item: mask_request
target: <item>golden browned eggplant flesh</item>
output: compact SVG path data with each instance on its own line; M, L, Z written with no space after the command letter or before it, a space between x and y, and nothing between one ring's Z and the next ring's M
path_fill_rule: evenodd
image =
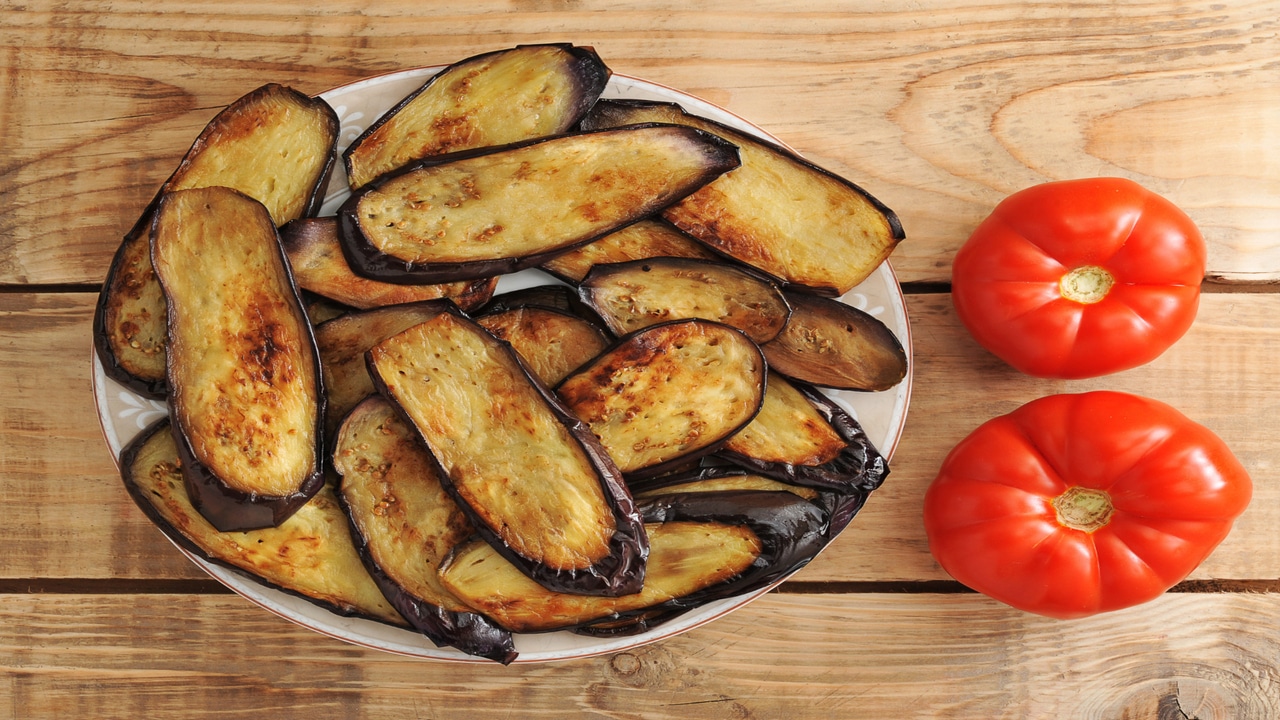
M197 508L220 530L240 530L279 525L322 485L323 398L320 367L311 328L292 280L274 225L263 204L233 189L213 187L166 192L159 204L152 232L152 258L166 301L168 320L167 379L174 425L190 494Z
M615 596L637 591L643 581L647 541L619 472L587 428L575 419L526 369L508 345L457 312L445 312L375 346L367 356L376 387L410 420L439 464L441 477L483 536L537 582L554 590Z
M526 139L562 133L572 128L597 100L611 73L593 50L565 44L524 45L465 59L441 71L384 115L353 142L344 155L350 186L355 190L380 176L421 158L480 147L501 145Z
M160 191L212 186L234 187L264 203L277 226L316 211L334 159L334 147L339 121L327 103L276 84L268 84L235 101L209 122ZM94 324L95 345L107 375L127 386L151 397L165 396L165 306L150 262L149 237L154 201L123 241L112 262L97 305Z
M703 603L768 587L808 561L841 530L885 478L888 466L850 414L813 386L878 391L903 381L907 355L880 321L820 295L842 294L876 268L904 235L896 216L868 193L784 149L668 105L598 100L610 72L591 49L548 43L477 55L444 69L381 116L344 154L353 193L335 217L313 218L333 160L337 121L326 103L271 84L236 101L209 124L121 245L100 296L94 339L107 374L141 393L169 399L173 422L147 432L126 450L122 476L141 509L182 547L334 609L413 627L435 642L506 664L515 658L512 633L568 629L600 636L643 631ZM538 266L564 282L492 298L499 275ZM297 532L323 538L315 553L298 555ZM298 558L297 563L267 562L250 543ZM303 289L319 300L311 306L335 319L309 317L298 297ZM324 470L341 472L339 494L323 486Z

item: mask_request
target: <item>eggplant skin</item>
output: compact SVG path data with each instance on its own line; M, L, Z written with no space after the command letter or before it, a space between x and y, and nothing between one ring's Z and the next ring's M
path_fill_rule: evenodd
M873 272L905 237L901 222L892 210L859 186L808 161L788 149L699 116L688 114L676 104L641 101L603 100L594 107L581 124L587 131L642 122L667 122L697 127L717 135L741 147L742 166L664 210L662 217L718 252L769 273L787 288L829 296L843 295Z
M264 202L277 225L317 212L323 200L323 189L335 162L334 146L340 123L329 104L278 84L267 84L234 101L209 122L126 236L114 256L95 309L94 329L95 347L107 375L140 394L159 399L166 395L165 361L166 323L164 299L151 266L148 237L156 205L166 191L216 185L236 188Z
M361 564L337 499L328 487L319 491L313 499L280 526L245 532L220 532L195 510L186 493L168 417L162 419L145 429L122 450L120 458L121 479L133 502L169 539L189 553L212 563L239 571L256 582L302 598L339 615L361 617L399 627L407 626L406 621L385 599Z
M647 218L578 248L556 256L541 264L541 269L568 283L579 284L594 266L653 257L684 257L709 260L722 259L719 255L669 223L656 218Z
M537 583L555 591L613 596L635 593L642 584L649 543L618 469L596 439L524 365L513 350L453 307L436 317L375 346L365 356L378 393L392 402L430 450L446 488L468 515L480 536Z
M418 630L438 645L449 645L470 654L508 664L517 657L511 634L471 610L440 584L437 568L457 544L470 538L473 531L463 512L446 493L427 453L390 404L375 394L356 406L346 417L333 452L335 469L341 476L338 498L350 522L352 536L367 570L390 603Z
M787 324L792 311L787 299L773 283L746 269L715 261L669 257L656 257L594 267L579 285L579 291L586 303L597 311L615 333L621 335L667 320L699 318L717 321L739 329L757 343L765 343L775 338Z
M814 387L792 381L792 386L804 396L830 427L843 441L844 447L831 459L813 464L796 463L755 457L751 455L722 448L717 456L758 473L794 484L845 493L865 493L873 491L883 483L890 471L887 460L874 446L857 420L830 398Z
M358 189L375 178L424 157L562 133L572 128L598 99L612 73L592 48L560 43L518 46L473 56L445 68L379 118L347 148L343 156L351 189Z
M787 325L777 337L761 346L772 370L815 386L855 391L883 391L892 388L905 378L909 366L905 350L891 330L872 315L834 299L796 293L785 293L793 311Z
M261 203L231 188L212 187L169 192L160 201L151 235L153 264L165 296L168 328L167 375L174 432L188 491L196 508L220 531L243 530L279 525L323 486L324 390L315 340L271 217Z
M695 319L662 322L626 336L585 366L568 377L555 389L572 412L592 429L629 480L659 473L716 450L724 441L750 422L760 409L766 389L765 363L757 345L739 330L720 323Z
M350 307L363 310L397 304L448 297L464 310L472 310L490 300L496 287L497 278L493 277L447 283L416 285L384 283L359 276L351 270L341 249L336 217L302 218L290 222L280 228L281 240L289 258L294 276L300 288Z
M712 134L682 126L650 124L590 133L569 134L428 158L373 181L354 193L338 211L343 249L353 270L362 276L387 282L416 284L453 281L509 273L536 266L555 255L594 240L664 208L740 164L736 147Z

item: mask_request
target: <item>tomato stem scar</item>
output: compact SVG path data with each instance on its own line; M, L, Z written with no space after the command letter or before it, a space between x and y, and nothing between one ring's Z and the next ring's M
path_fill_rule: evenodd
M1060 281L1060 290L1062 297L1083 304L1091 304L1099 302L1107 296L1115 281L1114 276L1104 268L1092 265L1086 265L1074 269L1062 277Z
M1058 522L1063 526L1088 533L1092 533L1108 524L1114 512L1114 507L1110 497L1105 491L1073 486L1051 501L1056 511Z

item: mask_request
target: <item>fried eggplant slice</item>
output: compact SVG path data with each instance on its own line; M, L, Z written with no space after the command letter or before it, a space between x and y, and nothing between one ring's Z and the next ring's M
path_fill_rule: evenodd
M352 409L343 423L333 451L334 468L341 476L338 495L351 522L352 534L367 569L391 604L417 629L439 646L452 646L466 653L508 664L516 657L511 635L472 610L441 585L437 570L453 548L474 535L470 522L442 486L431 457L392 406L379 396L371 396Z
M476 320L496 337L509 343L532 373L545 385L554 386L572 372L596 356L612 343L612 338L606 330L575 314L556 309L534 306L525 306L477 316Z
M758 347L740 331L723 324L702 320L684 320L655 325L627 336L584 367L565 379L556 389L571 411L590 427L628 478L659 474L689 460L716 450L722 442L750 422L762 405L765 392L765 365Z
M789 483L841 492L872 491L882 483L889 471L887 461L874 447L857 421L834 401L813 387L787 381L776 375L771 375L762 409L752 422L725 443L717 455L763 475L779 478Z
M703 493L668 494L642 503L652 543L645 586L638 594L619 598L594 598L547 592L533 583L521 582L519 575L488 548L474 542L460 548L441 571L443 583L459 597L501 625L520 632L538 632L602 624L620 633L628 623L643 622L649 626L711 601L761 589L805 565L825 544L826 514L816 505L786 492L724 491Z
M600 101L583 121L584 130L648 122L663 122L694 126L716 134L741 148L742 166L665 210L662 217L719 252L760 269L791 287L825 295L843 295L872 273L906 236L895 213L860 187L779 146L687 112L675 104L638 101Z
M586 623L643 610L723 582L745 571L759 556L762 546L747 526L702 522L674 522L645 526L651 543L644 587L638 592L615 598L553 592L532 581L487 544L479 540L458 549L441 574L444 584L478 611L493 619L498 625L514 632L531 633L571 628Z
M594 266L655 257L685 257L712 260L721 258L699 242L668 223L657 219L649 218L635 223L578 248L556 256L541 264L540 268L569 283L578 284Z
M789 492L810 501L818 500L820 494L817 489L790 484L778 479L751 473L735 465L716 465L697 469L687 472L670 474L629 483L633 496L638 502L662 495L690 492L713 492L733 490L743 490L777 492Z
M166 302L168 334L167 371L170 405L187 489L196 508L219 530L246 530L278 525L307 501L323 485L323 436L324 396L316 343L271 217L261 203L231 188L212 187L174 191L161 198L152 232L152 259Z
M717 321L739 329L757 343L765 343L776 337L787 324L791 308L781 291L771 282L755 274L722 262L668 257L658 257L597 266L590 271L579 287L580 295L605 321L615 334L622 335L668 320L699 318Z
M266 204L277 226L319 210L323 189L334 163L334 147L339 125L335 113L325 102L276 84L268 84L238 99L211 119L159 192L216 185L238 189ZM161 398L165 396L165 361L166 323L164 302L151 265L149 235L158 194L126 236L115 254L95 310L94 329L95 347L107 375L146 396Z
M364 568L353 543L346 518L331 488L326 487L278 527L242 532L220 532L192 507L184 483L170 422L166 417L142 432L123 449L120 460L123 483L137 506L168 538L187 551L210 562L242 571L258 582L304 598L341 615L363 617L398 626L407 626L405 619L387 601Z
M562 592L621 596L638 590L642 583L648 546L643 527L618 470L588 428L571 415L547 388L531 376L511 348L457 310L448 310L373 347L367 356L370 373L381 394L393 403L417 431L439 465L439 473L449 491L486 541L540 585Z
M777 337L761 346L771 368L782 374L817 386L856 391L882 391L894 387L905 378L908 366L907 356L899 340L885 324L868 313L833 299L797 293L785 293L793 311L787 325Z
M564 44L524 45L471 57L447 67L379 118L343 154L350 187L356 190L379 176L425 157L480 147L501 145L532 138L564 133L574 126L595 102L608 82L610 71L592 49Z
M426 300L347 314L316 326L314 333L319 354L327 400L326 404L325 437L331 441L344 417L361 401L376 391L365 362L365 353L377 344L414 326L431 319L446 309L446 300Z
M452 281L503 274L535 266L554 255L593 240L663 208L738 165L737 148L716 136L692 128L668 125L648 125L592 133L565 135L507 146L429 158L369 184L353 194L339 210L343 248L354 271L382 281L419 284Z
M357 309L365 309L439 298L449 298L464 310L472 310L490 300L496 287L497 278L493 277L439 284L411 285L378 282L355 274L347 263L339 242L337 219L333 217L298 219L281 227L281 239L290 261L295 280L300 288Z

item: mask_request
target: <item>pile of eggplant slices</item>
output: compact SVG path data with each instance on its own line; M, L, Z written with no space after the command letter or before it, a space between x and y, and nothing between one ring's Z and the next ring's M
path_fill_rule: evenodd
M904 236L896 215L861 189L782 148L663 103L601 100L611 72L591 48L545 43L470 57L441 71L375 122L341 154L352 194L334 216L316 217L336 158L339 121L325 101L270 83L231 103L204 129L117 251L98 303L94 329L97 354L108 375L136 392L167 400L170 415L132 440L120 457L123 480L136 503L173 541L195 554L340 613L416 629L438 645L508 664L516 657L512 634L561 630L600 635L641 632L705 602L767 588L806 563L849 522L889 470L856 421L816 387L871 391L893 388L906 375L906 353L883 323L835 299L872 273ZM531 268L550 274L543 286L495 295L497 276Z

